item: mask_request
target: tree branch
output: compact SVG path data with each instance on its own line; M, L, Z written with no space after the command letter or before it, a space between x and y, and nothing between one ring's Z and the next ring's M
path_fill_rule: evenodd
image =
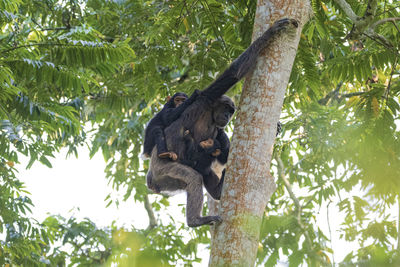
M321 105L326 105L329 101L331 98L335 97L338 102L339 102L344 98L349 98L355 96L359 96L367 93L369 93L364 91L362 92L356 92L345 94L338 94L339 90L343 83L341 82L337 85L336 89L330 92L324 97L317 101Z
M35 44L30 44L18 46L8 49L0 50L0 54L3 53L8 53L8 52L22 48L26 48L36 46L72 46L78 46L76 45L71 44L53 43L37 43Z
M301 211L302 208L299 201L295 195L294 194L291 186L285 175L284 169L284 165L280 157L278 155L276 158L278 165L278 173L280 178L282 179L289 194L291 199L293 200L297 210Z
M370 26L371 29L375 29L378 26L385 23L390 22L394 23L396 21L400 20L400 17L394 17L390 18L385 18L380 20L376 22ZM397 29L397 26L398 25L394 24L396 27Z
M400 7L400 5L396 6L394 6L390 8L386 9L386 7L384 8L382 12L376 14L376 16L379 16L389 12L390 11L394 10Z
M354 24L358 23L360 21L360 17L357 16L354 12L349 4L344 0L334 0L341 8L350 19L351 19Z
M391 83L392 85L392 80L395 70L397 66L398 57L396 57L394 64L393 64L388 85L385 91L384 98L386 99L386 103L387 101L390 93Z
M327 218L328 230L330 235L330 239L332 254L332 266L335 266L335 261L333 245L332 238L332 233L330 224L329 211L329 207L332 202L333 201L330 201L327 206Z
M364 94L368 92L355 92L353 93L344 94L340 95L340 98L349 98L355 96L359 96Z
M45 28L37 22L32 18L31 17L31 21L39 27L41 31L52 31L67 30L71 29L71 27L67 28L69 27L55 27ZM31 32L34 30L29 31Z
M363 17L364 19L368 19L369 20L373 19L376 13L377 5L377 0L369 0L368 3L366 11Z
M383 46L387 49L391 51L395 54L398 55L398 53L397 51L393 51L393 45L383 36L377 33L372 29L369 29L362 33L364 35L375 41Z
M352 29L346 38L353 39L357 39L360 35L364 35L375 41L379 43L389 50L392 50L394 46L383 36L375 32L374 29L379 25L386 22L390 22L395 23L393 22L400 19L400 18L389 18L383 19L371 24L376 16L377 4L377 0L369 0L366 11L363 17L360 17L356 15L349 4L344 0L334 0L354 24ZM394 54L398 54L397 50ZM397 28L397 25L394 26Z
M204 7L205 11L209 13L209 16L210 18L213 22L212 27L215 34L217 36L221 39L224 49L225 54L227 57L227 47L224 39L221 33L221 32L217 26L217 24L214 18L208 3L207 0L204 0L205 4L200 0L201 5Z
M148 214L149 220L149 225L146 230L150 230L156 227L157 225L157 224L154 213L150 204L150 201L148 197L148 194L145 194L144 197L144 206Z
M277 162L278 173L279 177L283 180L285 187L294 203L296 208L297 218L298 223L303 232L308 244L312 251L313 245L313 243L309 235L306 227L303 223L301 217L302 211L302 207L299 200L295 195L293 192L292 187L285 175L284 166L284 165L280 157L278 155L274 158L276 158Z
M336 96L337 98L340 89L343 84L343 81L342 81L340 82L339 82L337 86L334 90L330 92L323 98L317 101L321 105L326 105L332 97Z

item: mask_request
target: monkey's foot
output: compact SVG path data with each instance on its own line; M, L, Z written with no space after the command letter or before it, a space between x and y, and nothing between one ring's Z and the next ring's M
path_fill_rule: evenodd
M277 32L278 32L287 28L290 24L294 26L296 28L298 27L299 23L297 20L293 19L284 18L277 21L272 25L271 30Z
M208 139L200 142L200 146L204 149L212 147L214 144L214 143L213 139Z
M221 150L220 149L216 149L215 151L210 154L214 157L220 156L219 155L221 154Z
M210 225L214 225L218 223L221 223L222 222L222 218L219 216L209 216L211 217L215 217L215 219L208 224Z
M187 223L189 227L196 227L204 225L213 225L217 223L222 222L222 218L219 216L205 216L203 217L199 217L189 221L189 219Z
M184 136L186 136L190 134L190 131L189 130L185 130L184 132Z
M169 158L174 161L176 161L178 158L177 154L173 152L166 152L158 154L159 159L160 158L164 158L163 159Z

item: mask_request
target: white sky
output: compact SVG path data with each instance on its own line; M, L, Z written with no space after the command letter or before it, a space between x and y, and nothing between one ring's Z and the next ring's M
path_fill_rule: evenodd
M109 226L115 220L119 226L134 224L138 228L147 228L147 214L143 206L134 204L133 197L126 202L120 202L118 210L113 203L109 208L105 208L106 204L104 200L109 192L113 192L118 195L107 183L105 176L104 171L106 165L100 153L95 155L90 161L88 151L83 148L79 152L79 159L71 156L66 159L66 155L65 150L57 154L55 159L49 158L54 168L48 168L40 163L35 163L30 170L23 169L27 164L20 164L18 177L26 184L27 189L32 195L30 196L35 206L33 209L33 217L40 221L46 218L49 214L62 216L68 218L72 215L79 219L87 217L94 221L98 226L103 227Z

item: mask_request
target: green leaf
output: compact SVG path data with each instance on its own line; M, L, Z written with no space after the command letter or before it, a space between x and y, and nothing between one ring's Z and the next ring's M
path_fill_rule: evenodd
M50 168L52 168L52 166L48 159L44 156L42 155L39 160L39 161L45 165Z

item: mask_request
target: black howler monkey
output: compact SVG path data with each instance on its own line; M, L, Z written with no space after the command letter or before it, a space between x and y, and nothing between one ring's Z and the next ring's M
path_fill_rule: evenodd
M232 113L229 106L234 106L233 101L228 97L224 95L229 89L249 72L255 64L257 58L260 53L269 43L273 36L285 29L291 24L297 28L297 21L289 19L281 19L273 24L265 33L251 44L248 49L244 52L209 86L188 106L182 114L164 130L168 149L177 153L180 161L190 160L190 156L186 154L187 150L184 134L187 129L192 136L195 144L200 144L202 141L210 139L215 140L219 132L219 129L223 129L231 119ZM187 194L186 220L189 226L194 227L206 224L211 224L222 219L218 216L201 216L203 201L203 176L196 170L179 162L158 158L157 148L153 148L149 171L147 175L147 180L149 188L159 191L173 191L185 190ZM214 196L219 196L221 192L222 182L215 174L208 177L207 184L204 180L205 187L210 191L214 191Z

